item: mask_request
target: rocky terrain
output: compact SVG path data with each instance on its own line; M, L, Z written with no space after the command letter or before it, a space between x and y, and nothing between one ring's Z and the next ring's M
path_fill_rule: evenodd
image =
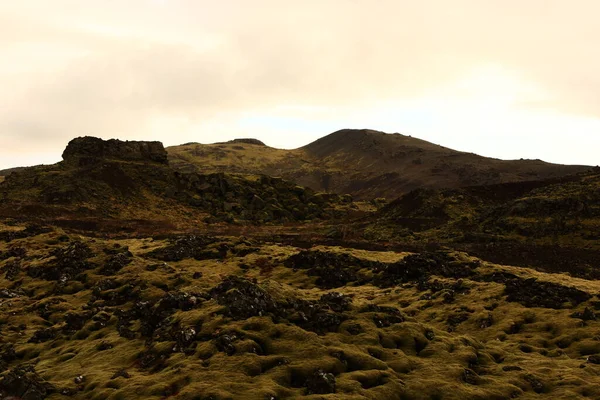
M195 143L167 148L170 162L175 168L185 171L196 171L204 173L221 172L231 172L261 174L283 177L315 190L353 195L356 199L367 200L383 197L392 200L417 188L429 188L438 189L544 179L572 174L590 169L583 166L568 166L545 163L539 160L523 160L505 161L452 150L423 140L400 134L391 134L370 130L343 129L296 150L283 150L271 148L251 140L237 141L207 145Z
M274 150L250 138L208 146L188 144L174 151L157 142L127 142L86 137L70 141L59 164L17 170L0 183L0 400L118 399L269 400L301 398L313 399L450 400L477 399L600 399L600 250L598 246L600 171L530 162L498 164L507 169L486 185L454 181L452 168L445 170L448 188L438 188L433 175L418 175L419 187L388 203L376 198L358 201L351 194L319 192L284 178L255 173L276 154L292 164L298 161L293 151ZM382 136L377 132L343 131L332 136L365 154L379 152L377 143L405 143L407 152L415 142L423 148L422 160L474 158L399 135ZM341 153L327 137L309 146L314 157L331 166ZM356 180L357 197L380 192L383 183ZM391 146L382 155L351 162L370 174L368 165L385 165ZM390 188L409 177L388 180ZM467 173L477 178L480 163ZM307 164L297 170L302 173L312 168ZM391 191L405 192L412 184Z
M3 225L2 229L0 311L0 393L26 399L90 398L95 399L239 399L328 398L351 399L455 399L558 398L581 399L600 397L600 342L597 337L600 284L559 274L546 274L524 268L495 265L455 251L410 253L365 251L323 246L306 249L238 237L178 236L167 239L150 238L109 240L69 234L61 230L32 228L22 234L22 227Z

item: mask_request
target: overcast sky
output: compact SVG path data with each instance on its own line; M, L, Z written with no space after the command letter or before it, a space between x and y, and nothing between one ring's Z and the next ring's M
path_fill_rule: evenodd
M539 158L553 162L600 165L600 23L600 1L594 0L220 0L21 0L0 2L0 168L56 162L70 138L86 135L127 140L160 140L168 146L193 141L207 143L242 137L257 137L273 147L296 148L341 128L366 128L409 134L452 148L500 158Z

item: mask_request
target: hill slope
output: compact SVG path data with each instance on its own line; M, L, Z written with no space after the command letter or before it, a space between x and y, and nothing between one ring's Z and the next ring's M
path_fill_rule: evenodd
M341 215L352 206L351 198L318 193L282 179L265 176L250 177L222 173L202 174L177 172L167 164L167 153L160 142L124 142L116 140L106 141L95 138L85 137L71 141L63 154L64 161L55 165L25 168L11 174L0 185L0 216L24 218L42 217L79 218L110 218L118 220L168 220L176 224L196 224L202 221L223 222L285 222L336 217Z
M404 241L414 243L436 243L467 250L472 254L497 262L515 265L532 266L545 270L567 272L578 276L600 278L600 270L596 267L600 256L600 194L600 172L596 169L586 173L545 180L440 190L419 189L409 193L392 202L370 218L365 231L366 238Z
M280 176L316 190L351 194L359 199L371 199L379 197L395 198L416 188L451 188L507 182L537 180L568 175L586 170L590 167L549 164L538 160L525 160L505 161L452 150L422 140L399 134L390 134L369 130L357 130L345 129L333 133L299 149L291 150L274 149L263 145L235 141L210 145L190 144L168 148L170 162L176 169L204 172L227 171Z

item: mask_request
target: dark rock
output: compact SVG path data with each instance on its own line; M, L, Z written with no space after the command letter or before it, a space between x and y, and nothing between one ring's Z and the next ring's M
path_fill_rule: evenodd
M357 335L364 332L364 330L360 324L356 323L351 323L353 324L349 324L346 328L346 331L351 335Z
M328 394L336 392L336 382L335 377L332 373L327 373L321 370L318 370L312 375L307 379L305 385L307 389L307 394Z
M452 332L453 331L462 323L468 320L470 315L466 312L456 312L448 316L447 321L448 327L448 331Z
M13 361L17 358L15 349L13 344L4 344L0 346L0 373L1 373L8 369L9 363Z
M69 333L76 332L82 329L86 323L92 316L92 312L88 311L89 312L80 313L70 312L65 315L65 321L66 325L63 329L64 332Z
M266 146L263 142L257 139L249 138L238 138L240 139L235 139L231 140L228 142L226 143L233 143L231 144L239 143L256 145L261 146Z
M0 360L1 360L7 363L14 361L17 357L14 345L9 343L10 344L4 344L0 345Z
M329 307L332 311L337 312L341 312L349 310L352 301L350 297L337 292L331 292L321 296L319 302Z
M55 392L55 388L50 384L44 381L35 371L32 365L20 365L8 372L0 383L0 395L5 395L9 399L11 395L23 400L42 400L51 394Z
M13 257L17 259L21 259L25 257L27 253L26 249L22 247L14 247L14 246L9 248L6 252L0 252L0 260L5 260L9 258Z
M479 265L476 263L467 263L457 260L449 254L444 252L426 252L424 253L412 254L406 257L397 263L385 264L376 271L379 273L374 280L375 284L382 287L389 287L408 282L426 282L430 276L434 275L457 279L470 277L475 274L474 269Z
M316 283L319 287L326 288L334 288L344 286L358 280L357 272L363 268L372 269L383 266L381 263L360 259L346 254L342 254L319 251L303 251L290 257L285 261L285 265L289 268L298 269L306 269L309 276L318 276Z
M4 231L0 232L0 241L10 242L11 241L39 235L50 232L54 229L53 228L36 225L28 225L24 230L16 231Z
M103 341L97 346L97 350L100 351L105 351L113 348L113 346L111 343L104 341Z
M465 383L473 385L477 385L480 381L479 377L473 370L469 369L465 369L462 375L462 379Z
M153 338L157 342L172 341L175 343L171 351L176 352L189 353L193 351L194 344L196 340L198 332L202 326L182 328L178 322L171 325L165 321L159 325L158 328L154 331Z
M52 328L45 328L37 331L34 334L29 340L28 343L40 343L49 341L55 339L57 335L57 333L56 329Z
M330 332L336 332L343 321L347 319L347 315L337 312L333 312L327 303L295 299L289 299L287 304L285 304L285 312L288 320L306 330L314 332L321 335Z
M237 333L225 333L218 336L215 340L215 345L219 351L223 352L230 356L236 353L236 349L234 343L241 339L240 338Z
M531 386L534 392L539 393L537 394L543 393L546 389L546 387L543 381L542 381L534 375L529 374L524 377L524 378Z
M155 348L150 348L139 355L138 364L141 369L149 369L153 372L157 372L165 368L165 362L169 356L166 354L162 354L154 349Z
M101 312L97 314L91 319L94 321L94 328L95 330L99 330L107 326L111 318L111 315L105 312Z
M16 260L12 260L14 261L7 262L4 267L2 267L0 271L5 274L5 279L6 279L10 281L16 280L15 279L21 271L22 270L20 261Z
M492 326L494 322L494 319L492 314L491 313L487 313L489 314L485 317L478 320L478 324L481 329L484 329Z
M385 306L380 306L371 304L359 310L362 313L372 313L372 319L375 324L378 328L383 328L388 327L394 324L401 323L405 321L405 319L403 315L397 308Z
M122 369L118 371L111 377L111 380L118 379L116 378L122 377L126 379L128 379L131 377L129 373L124 369Z
M123 284L112 279L105 279L98 282L92 289L93 296L90 300L90 305L97 305L100 299L103 306L112 306L121 305L139 298L140 288L131 283L127 283Z
M206 257L205 249L208 245L217 242L216 238L209 236L201 236L192 235L181 237L172 242L169 246L155 250L146 255L163 261L180 261L189 258L199 258Z
M100 274L105 275L113 275L115 274L132 261L132 255L128 250L127 252L123 252L112 256L108 259L106 263L100 271Z
M493 273L472 278L475 280L486 282L493 282L505 284L506 282L519 278L515 275L507 272L493 272Z
M164 325L166 324L169 317L178 310L188 311L200 304L200 299L198 295L181 292L172 292L166 294L162 299L155 303L147 301L137 301L131 309L127 310L120 310L116 313L118 317L117 328L120 336L130 339L135 338L136 334L129 329L134 321L139 320L140 324L139 334L143 337L151 339L155 336L155 330L163 328L168 329ZM179 341L177 337L173 335L169 339ZM180 343L182 348L187 347L184 343Z
M527 307L539 307L557 309L565 308L565 303L570 303L570 307L575 306L590 299L591 295L578 289L561 285L555 283L538 281L534 278L528 279L513 279L506 282L505 294L507 295L507 301L517 302Z
M587 358L587 362L593 364L600 365L600 355L591 355Z
M235 319L245 319L254 316L262 316L271 313L277 313L278 308L271 295L257 285L245 279L233 276L224 279L223 282L216 287L211 292L211 296L217 299L218 303L226 307L226 314Z
M157 305L157 310L167 310L169 311L178 309L184 311L188 311L200 304L200 296L197 294L178 291L168 293L161 299Z
M63 388L58 391L61 395L71 397L76 395L78 391L76 389L70 388Z
M0 289L0 298L8 298L8 299L20 297L20 296L24 295L22 291L16 291L8 289Z
M174 351L181 352L186 352L189 347L193 344L196 339L197 333L197 328L189 327L184 329L177 329L173 336L176 342L176 346L174 347Z
M55 280L64 283L72 279L82 272L89 269L93 268L93 265L86 261L94 255L90 248L82 242L76 241L63 248L59 248L52 252L55 259L43 266L37 267L30 267L27 272L30 277L48 280Z
M597 320L597 316L596 315L592 309L588 307L586 307L583 312L576 312L571 315L572 318L576 318L581 319L584 321L593 321Z
M105 160L139 161L160 163L161 164L168 164L167 153L162 143L158 142L131 141L109 140L106 141L99 138L91 137L80 137L70 141L63 153L62 158L68 163L83 166L101 162Z

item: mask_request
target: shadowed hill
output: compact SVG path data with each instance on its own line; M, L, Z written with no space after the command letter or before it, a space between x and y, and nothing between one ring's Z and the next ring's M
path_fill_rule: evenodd
M103 218L155 220L168 220L177 224L194 224L201 221L222 222L252 221L257 223L282 222L329 218L344 215L342 209L348 209L352 204L352 198L335 195L320 194L279 178L260 176L252 177L221 173L203 174L178 172L167 164L167 153L160 142L124 142L116 140L105 141L95 138L85 137L75 139L69 143L63 154L64 161L55 165L25 168L8 176L0 186L0 215L15 217L40 217Z
M548 180L480 186L445 190L421 189L413 191L389 204L372 217L364 234L371 238L395 238L415 243L429 242L461 248L495 262L536 267L546 270L568 272L579 276L600 278L600 270L596 267L600 257L599 235L600 227L600 171L595 169L586 173Z
M333 133L299 149L284 150L238 142L231 142L208 145L192 144L168 148L170 162L175 168L188 171L258 173L283 177L315 190L350 194L359 199L371 199L379 197L395 198L417 188L454 188L517 181L527 181L558 177L583 171L589 167L557 165L535 160L521 160L505 161L452 150L426 141L399 134L386 134L378 131L345 129Z

